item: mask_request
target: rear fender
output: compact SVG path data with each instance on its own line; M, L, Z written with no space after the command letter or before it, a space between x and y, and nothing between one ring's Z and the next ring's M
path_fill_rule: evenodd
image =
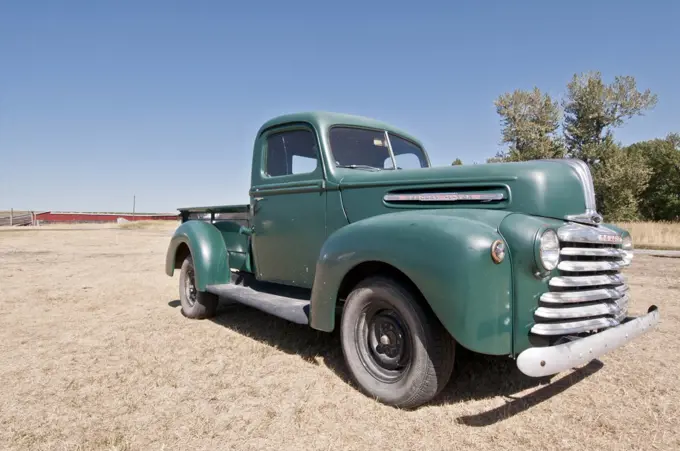
M511 283L511 265L509 253L500 264L494 263L489 252L495 239L503 239L496 227L508 213L500 211L461 209L454 212L445 210L419 210L378 215L341 228L328 238L321 250L312 292L310 325L314 328L331 332L335 326L335 307L343 280L352 269L365 262L380 262L398 269L416 286L434 313L453 337L463 346L477 352L499 355L511 353L512 338Z
M166 275L172 276L175 268L181 268L181 261L177 261L178 251L183 245L188 246L194 265L196 286L198 290L205 291L207 285L229 283L230 279L229 259L225 242L221 233L215 226L207 222L190 220L179 226L171 239L166 256Z

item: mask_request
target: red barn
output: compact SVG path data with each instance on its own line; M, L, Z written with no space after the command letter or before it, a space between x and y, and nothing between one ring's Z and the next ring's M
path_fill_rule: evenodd
M120 218L130 221L153 220L179 220L178 214L141 214L121 213L104 213L82 212L47 212L35 213L35 218L38 224L57 223L106 223L115 222Z

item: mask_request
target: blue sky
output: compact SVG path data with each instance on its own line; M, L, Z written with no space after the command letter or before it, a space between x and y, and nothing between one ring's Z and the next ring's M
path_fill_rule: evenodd
M178 206L247 203L253 138L260 124L274 115L302 110L329 110L372 116L408 130L422 139L434 165L446 165L459 156L465 163L482 162L499 149L500 125L492 101L503 92L536 85L559 99L573 73L599 69L608 82L616 75L634 75L641 89L650 88L660 97L656 109L631 121L615 135L624 144L680 131L680 58L679 2L576 1L566 2L448 2L350 1L335 2L124 1L63 1L0 1L0 209L128 211L136 194L138 211L173 211Z

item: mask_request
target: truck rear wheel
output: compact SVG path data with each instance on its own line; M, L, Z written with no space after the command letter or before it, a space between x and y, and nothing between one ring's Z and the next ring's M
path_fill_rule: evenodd
M195 271L193 261L191 255L188 255L183 262L181 267L179 285L180 300L182 312L186 317L194 319L203 319L215 316L219 301L218 295L202 291L198 291L195 281Z
M450 378L453 368L455 352L455 342L432 312L420 306L418 297L404 286L395 280L383 277L370 277L359 284L350 294L345 302L341 323L341 342L346 363L355 381L363 392L383 403L404 408L416 407L429 401L441 391Z

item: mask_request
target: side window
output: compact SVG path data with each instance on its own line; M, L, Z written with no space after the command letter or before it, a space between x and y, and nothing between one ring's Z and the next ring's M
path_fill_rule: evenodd
M314 133L308 130L292 130L273 134L267 137L266 166L266 174L269 176L280 176L313 172L318 166L318 150Z

